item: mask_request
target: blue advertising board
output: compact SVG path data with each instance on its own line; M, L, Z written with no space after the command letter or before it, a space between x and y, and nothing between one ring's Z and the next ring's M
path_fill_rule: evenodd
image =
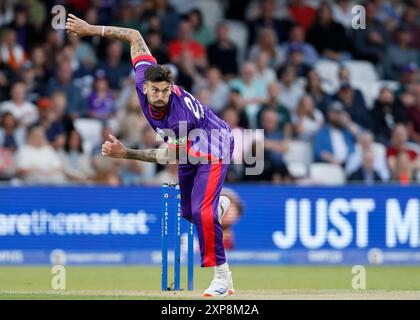
M229 189L233 190L243 207L242 214L232 228L230 235L231 248L227 252L229 263L235 264L420 264L420 187L382 186L308 187L257 185L230 185ZM161 187L17 187L2 187L0 191L0 264L48 264L57 262L71 264L160 264L161 200ZM186 223L184 222L181 241L182 255L186 256ZM196 263L198 263L198 242L196 241Z

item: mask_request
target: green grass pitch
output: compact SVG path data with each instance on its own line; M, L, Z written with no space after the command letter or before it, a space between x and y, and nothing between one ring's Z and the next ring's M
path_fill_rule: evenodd
M231 266L236 293L228 299L382 299L392 299L405 298L420 299L420 266L370 266L366 267L366 290L353 290L351 285L353 276L351 266ZM214 272L210 269L195 268L195 287L193 292L184 291L176 292L160 292L160 267L150 266L92 266L86 267L66 266L66 290L53 290L51 286L52 277L51 268L46 266L1 266L0 271L0 299L201 299L201 293L210 283ZM186 289L186 268L183 267L182 280L182 287ZM170 273L169 280L174 279Z

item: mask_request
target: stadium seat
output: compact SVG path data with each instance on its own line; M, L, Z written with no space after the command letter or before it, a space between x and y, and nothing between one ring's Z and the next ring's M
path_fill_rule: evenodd
M289 150L284 155L284 159L287 164L292 163L301 163L307 166L312 163L313 159L313 153L311 144L307 142L303 141L299 141L295 140L297 141L291 141L289 145Z
M314 163L310 165L309 173L311 181L316 184L327 185L343 185L346 183L346 179L344 170L341 166L333 164L325 163Z
M218 23L224 19L224 14L223 7L219 1L211 0L199 0L195 2L196 7L202 12L203 18L205 23L210 29L214 29Z
M93 148L101 142L102 138L102 133L103 125L101 121L96 119L79 118L74 121L74 125L77 132L81 135L83 142L83 148L86 154L90 154Z
M304 163L300 162L287 162L286 164L289 172L293 177L299 179L307 177L308 173L308 168Z
M355 60L345 61L344 66L349 70L352 84L357 85L355 84L376 83L379 78L376 70L374 65L370 61Z
M239 21L233 20L226 20L226 23L229 29L229 36L231 41L237 46L238 50L238 62L241 63L244 61L245 57L245 53L247 45L248 37L248 29L244 23Z
M338 88L339 84L338 79L339 63L329 60L323 59L316 63L314 67L321 79L323 88L327 93L331 94L335 93Z

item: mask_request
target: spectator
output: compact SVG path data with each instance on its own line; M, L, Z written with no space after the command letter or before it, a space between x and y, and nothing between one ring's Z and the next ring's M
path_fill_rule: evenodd
M80 135L76 130L73 130L67 134L64 150L65 151L60 153L60 156L64 165L64 171L69 180L78 183L87 183L94 174L93 168L91 167L90 158L83 150L82 139Z
M266 51L261 51L256 58L255 64L256 68L256 79L263 84L266 89L270 83L276 80L276 76L275 72L269 65L269 55Z
M290 20L286 19L278 19L274 16L276 9L276 4L274 0L263 0L260 6L260 13L256 18L249 22L248 26L249 32L248 43L248 47L255 43L256 37L260 33L260 29L269 28L275 33L276 37L280 43L287 41L291 27L294 25Z
M160 171L152 181L150 181L150 184L161 186L164 183L168 183L173 184L178 183L178 165L176 164L167 164L164 169Z
M352 22L354 18L354 15L352 11L354 4L352 1L348 0L337 0L332 5L332 10L334 21L340 24L346 29L347 33L352 29Z
M47 95L52 95L54 92L59 91L64 92L67 98L66 114L67 114L73 119L75 119L84 116L86 113L86 102L83 98L78 87L75 86L73 79L73 74L70 62L64 62L58 66L57 74L49 80L47 88Z
M389 33L383 25L375 19L376 8L374 4L368 1L365 6L366 10L366 28L353 31L353 42L355 58L369 61L376 64L383 58L387 45L389 42Z
M380 154L375 154L374 139L372 132L368 131L364 131L358 136L358 140L353 153L351 153L346 164L346 172L348 176L352 176L357 170L363 166L363 158L366 153L372 154L374 156L372 165L374 170L380 177L381 181L389 181L390 175L386 159L385 154L381 157Z
M212 43L214 39L214 36L212 30L206 25L205 24L203 19L202 12L198 9L193 9L189 14L189 19L191 23L193 31L193 36L192 36L194 40L200 43L205 47Z
M300 83L296 78L296 71L294 67L290 66L285 66L278 70L280 81L280 90L281 94L279 98L279 102L287 108L292 115L293 115L296 110L298 102L303 95L304 91L301 81Z
M327 112L327 123L319 130L314 139L314 158L316 162L325 162L344 166L350 154L354 151L355 135L351 127L351 121L342 104L336 101L329 105Z
M343 26L333 20L332 12L330 6L326 3L324 3L318 8L316 21L308 31L307 37L308 41L314 46L320 55L326 58L337 61L342 61L349 58L346 32Z
M391 133L395 127L399 123L407 123L407 118L406 113L404 107L395 99L395 95L391 89L385 87L382 88L376 101L374 107L372 111L372 117L374 125L374 131L376 140L386 145L387 145L391 136Z
M11 69L16 71L20 69L23 64L28 61L28 56L24 49L21 45L17 43L17 34L15 30L11 29L6 29L4 33L3 41L0 43L1 61L9 66Z
M306 88L305 89L306 93L311 95L316 105L316 109L321 110L325 117L327 110L328 105L333 101L332 96L326 93L322 87L321 80L319 75L316 70L313 69L308 72Z
M230 87L239 90L245 106L245 110L250 124L252 128L256 128L256 115L262 103L266 102L266 89L263 84L259 82L256 78L256 67L254 63L250 62L246 62L242 67L241 78L237 78L230 81Z
M90 43L86 41L82 41L80 37L70 34L69 35L69 43L72 48L74 52L74 57L78 64L81 64L85 70L91 72L98 63L98 59L94 50Z
M311 142L313 138L319 130L324 124L324 117L321 111L315 108L315 104L313 98L309 95L306 94L301 98L297 109L296 114L293 118L294 130L296 137L300 140Z
M414 96L413 103L406 109L408 118L409 120L408 125L410 137L410 140L416 143L420 144L420 84L418 84L414 86Z
M229 86L225 83L221 77L221 74L219 69L215 67L210 67L207 71L206 79L196 86L196 91L200 88L204 88L208 90L208 106L213 109L216 113L220 113L226 105L228 101L229 93Z
M47 58L46 53L42 46L36 46L32 48L31 53L31 61L32 67L34 70L35 76L35 80L40 86L45 87L47 82L50 75L50 71L47 66Z
M284 137L288 138L292 138L292 131L291 118L289 110L280 104L279 103L279 97L281 93L280 87L278 82L274 80L268 87L268 100L266 104L263 104L260 110L257 115L258 128L263 128L262 118L262 114L267 110L272 110L276 112L278 116L278 130L282 132Z
M236 45L229 39L229 28L226 22L221 22L217 27L217 39L211 44L207 48L207 53L210 65L218 67L223 75L226 77L231 77L238 73L238 63L237 59L238 57Z
M349 182L356 182L361 183L365 185L372 185L382 181L378 173L374 167L374 156L372 152L368 151L363 153L363 161L361 166L347 178Z
M411 160L409 154L405 152L399 152L395 157L395 163L392 169L392 180L402 185L407 185L412 183L415 179L414 175L415 171L414 169L414 165Z
M88 116L96 119L105 120L109 119L115 115L116 109L115 101L113 93L110 90L108 80L103 70L96 70L95 77L94 88L92 92L88 98Z
M275 33L272 29L268 28L261 28L259 32L258 38L258 42L251 47L249 56L250 60L255 61L261 52L266 52L269 56L269 67L276 69L285 61L285 57L282 52L280 47Z
M318 53L314 47L309 43L305 41L305 30L301 26L297 25L291 29L289 41L281 45L282 52L284 57L289 52L291 47L300 46L303 51L303 62L307 65L311 66L315 64L319 59Z
M124 61L122 58L123 51L122 42L117 40L112 40L108 45L106 49L107 54L106 59L100 62L98 66L98 69L104 70L109 81L110 86L112 90L120 90L122 86L124 79L129 76L131 69L131 64Z
M15 6L14 14L14 18L13 22L9 26L10 28L16 31L16 38L17 44L23 48L27 52L31 47L34 43L41 40L40 33L36 32L34 26L30 24L28 16L28 12L26 8L22 5L19 4Z
M293 67L296 71L296 76L300 78L302 77L306 77L310 69L309 65L307 65L304 61L304 54L303 49L304 48L297 44L296 45L290 46L289 49L287 57L287 64Z
M402 15L401 22L401 26L409 31L411 35L411 42L410 47L413 47L417 49L420 49L420 26L418 22L418 9L417 9L413 6L407 6L404 11Z
M409 63L402 68L400 75L400 86L395 95L399 98L404 93L413 85L418 82L420 78L419 71L418 67L416 63Z
M9 1L1 1L0 4L0 27L2 28L6 26L13 21L14 17L13 3Z
M13 153L21 146L25 143L25 130L21 127L19 127L16 119L11 112L6 112L1 116L0 127L0 149L7 149Z
M66 133L64 124L59 117L59 109L53 108L52 101L48 98L43 98L38 101L38 105L40 112L40 118L37 125L43 128L49 143L58 151L64 149L66 138Z
M406 160L410 162L410 166L414 167L418 165L418 155L417 151L412 148L408 143L408 131L406 126L402 124L397 124L393 130L392 133L390 144L387 149L387 159L388 165L393 175L400 170L399 165L400 165L399 161L403 162L404 166ZM401 154L407 154L408 159L403 158L399 159Z
M289 142L278 128L279 127L278 120L278 113L273 110L266 110L261 114L262 123L262 127L264 130L264 156L265 162L264 171L261 178L264 180L272 180L274 175L280 175L279 179L286 182L290 180L290 174L285 163L284 164L283 154L289 149Z
M48 143L46 138L44 128L35 126L29 132L27 139L27 143L18 149L16 156L18 175L26 184L63 184L67 182L64 170L63 164L58 154Z
M245 107L246 105L245 101L241 96L239 89L231 88L227 105L226 104L225 110L228 109L233 109L238 114L239 122L239 126L246 129L251 127L250 126L248 118L248 117L245 111Z
M149 30L145 36L147 45L148 45L149 49L154 57L155 57L159 64L165 64L169 63L169 58L166 46L162 41L162 39L161 35L159 31L151 30Z
M397 32L397 39L395 44L391 44L387 49L383 62L384 75L386 79L394 80L398 80L399 74L401 68L410 63L416 63L419 55L418 51L410 46L412 41L411 36L409 29L404 28L400 28Z
M204 47L198 42L193 39L192 34L192 25L190 21L184 18L179 25L178 30L178 35L176 39L172 40L169 44L168 50L170 61L176 64L180 62L183 52L187 52L188 53L194 67L204 69L207 64L206 52Z
M38 119L39 115L36 106L32 103L26 100L27 89L25 84L19 81L14 84L11 89L11 100L6 101L0 104L0 114L7 112L11 112L16 119L22 127L26 128L35 123Z
M234 190L227 188L223 188L220 195L226 196L231 200L230 205L223 218L222 223L221 221L223 232L223 242L225 249L233 249L236 247L235 242L235 237L233 227L242 216L244 208L242 201L238 194Z
M361 127L367 129L372 129L372 121L371 116L368 111L365 102L364 98L361 92L353 88L349 82L341 82L340 86L338 91L333 98L341 102L344 106L346 111L350 116L353 122L354 122Z

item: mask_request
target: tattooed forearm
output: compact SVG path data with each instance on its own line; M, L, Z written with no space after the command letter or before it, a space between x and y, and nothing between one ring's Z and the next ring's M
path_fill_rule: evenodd
M159 149L147 149L141 150L127 149L125 158L127 159L144 161L149 162L158 162L157 158L157 154Z

